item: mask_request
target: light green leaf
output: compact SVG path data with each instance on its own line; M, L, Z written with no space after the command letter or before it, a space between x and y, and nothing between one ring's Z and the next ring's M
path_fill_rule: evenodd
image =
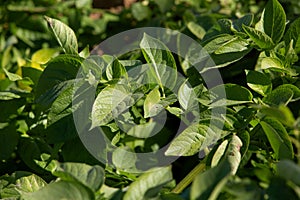
M3 68L3 70L10 81L15 81L22 80L22 77L17 74L12 73L7 70L8 69Z
M272 90L272 82L271 82L270 78L263 73L256 71L246 70L247 85L256 92L264 96Z
M215 87L210 90L210 93L212 94L212 98L213 102L208 106L212 107L227 106L253 102L252 101L253 96L252 94L248 89L242 86L235 84L223 84L225 85L220 85ZM224 90L226 94L226 97L224 97Z
M142 2L136 2L138 3L134 3L131 7L131 12L134 18L139 21L146 20L144 19L150 18L151 14L151 10L146 6L141 3Z
M130 107L134 104L136 99L138 98L139 94L132 94L130 91L128 87L118 84L120 85L116 85L108 86L101 91L98 95L93 105L92 112L92 129L93 127L105 125L116 117L121 113Z
M224 140L218 147L216 151L213 156L212 160L211 161L211 167L213 167L217 166L217 165L225 153L228 143L228 140Z
M147 95L145 100L144 103L144 116L145 118L152 117L158 114L161 110L162 106L159 104L158 104L160 101L160 94L159 89L160 88L156 87Z
M190 156L195 154L212 144L218 140L221 136L220 132L218 133L214 131L209 127L207 125L195 123L191 125L187 128L174 139L173 140L165 153L166 155L175 156Z
M292 159L294 155L293 150L293 148L287 132L283 125L277 120L276 120L272 118L268 117L263 119L260 123L268 139L277 159Z
M77 182L82 184L94 191L94 192L98 190L104 182L104 170L99 166L98 165L92 166L82 163L59 163L53 174L54 175L65 181L68 181Z
M89 45L87 45L79 54L80 57L87 58L90 56Z
M217 166L206 171L205 172L198 175L193 182L191 187L190 198L192 200L198 200L217 199L218 194L222 191L220 190L225 186L228 176L229 178L230 172L230 166L228 162L224 161Z
M206 31L203 27L192 21L193 22L189 22L187 25L188 28L197 38L202 39L203 39L203 38L206 33Z
M171 167L162 167L160 168L154 168L140 176L135 182L131 183L128 189L123 198L125 200L141 200L153 198L157 197L158 193L162 187L164 185L172 180L172 174Z
M278 58L266 57L267 58L263 58L261 62L261 69L268 69L276 71L281 72L289 73L290 71L284 67L283 63Z
M244 40L236 36L228 35L229 34L224 34L218 36L214 39L207 43L204 47L204 49L208 52L215 63L215 65L211 66L210 66L206 69L224 67L228 65L241 59L242 58L251 51L252 48L250 48L248 43Z
M34 192L46 186L48 184L43 179L38 176L34 174L28 176L26 176L19 178L16 182L16 188L20 193L21 194L29 193Z
M243 24L243 28L244 30L250 38L260 49L264 50L268 50L274 47L275 45L271 38L266 34L265 33L255 29L251 27L245 26Z
M125 68L120 62L117 58L115 58L112 63L109 64L106 70L106 76L108 79L109 80L117 79L121 78L121 77L126 75L126 70Z
M116 168L123 171L129 172L134 171L132 172L137 172L137 170L135 164L137 160L137 157L135 152L129 150L131 149L127 148L123 148L119 147L113 152L112 157L112 161Z
M38 69L44 69L40 66L46 64L50 59L58 55L59 54L59 50L58 49L44 48L37 51L32 55L31 60L31 67Z
M74 182L59 181L50 184L43 188L35 192L27 194L22 195L23 200L39 200L47 198L47 200L54 200L63 199L67 200L82 199L91 200L95 199L94 195L92 192L82 185L78 183Z
M16 94L12 92L8 92L2 91L0 93L0 100L8 100L17 99L21 98L21 96Z
M217 50L213 52L216 54L221 54L237 52L241 52L245 51L249 49L248 47L248 43L244 40L238 37L234 37L234 38L228 41L224 44L221 46L219 46Z
M146 60L149 65L149 70L155 78L157 82L163 90L163 86L169 87L169 89L172 89L176 83L177 75L176 67L176 63L174 58L172 54L165 45L160 41L146 34L144 34L144 35L141 42L140 41L140 46L142 50L142 52Z
M243 144L241 140L237 135L233 135L231 140L228 146L228 150L226 154L226 156L230 165L231 169L231 174L234 175L236 174L238 168L241 161L241 155L240 150Z
M78 53L78 48L77 39L75 34L73 30L65 24L58 20L45 16L46 21L47 21L50 28L54 35L55 35L56 39L63 50L66 54L70 54L77 55Z
M190 87L187 81L185 81L180 87L178 91L178 100L180 104L181 107L185 110L190 110L194 108L195 106L199 106L197 104L196 96L197 97L195 92L194 89Z
M278 1L279 0L269 0L267 4L266 3L265 11L263 16L264 22L263 21L264 31L265 33L272 38L273 43L278 43L281 39L283 35L285 30L286 18L285 12L283 8Z

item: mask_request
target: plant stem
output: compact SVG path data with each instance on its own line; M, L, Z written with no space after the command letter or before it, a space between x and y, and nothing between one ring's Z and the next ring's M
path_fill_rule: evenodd
M186 187L188 187L195 178L199 173L205 170L205 165L206 167L205 161L206 163L206 158L205 158L188 173L177 185L172 191L174 193L178 194L182 192Z

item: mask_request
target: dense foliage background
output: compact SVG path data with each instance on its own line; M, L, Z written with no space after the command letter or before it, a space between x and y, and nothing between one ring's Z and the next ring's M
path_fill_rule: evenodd
M159 0L125 1L124 5L106 8L90 0L9 0L0 3L0 199L198 199L300 199L300 89L299 68L300 40L300 2L296 0L226 0ZM198 71L192 65L192 59L198 55L192 47L186 57L179 57L169 51L159 39L145 34L139 44L140 50L116 57L106 56L89 57L90 51L103 40L118 33L137 27L162 27L180 31L197 41L210 54L222 76L224 83L209 89ZM83 65L88 73L83 73L79 83L88 88L98 89L96 96L93 100L92 113L85 122L91 131L101 127L111 144L127 151L114 151L111 156L113 166L103 164L91 155L82 144L74 124L73 114L79 106L72 107L72 91L77 90L74 84L78 70ZM142 86L119 84L119 80L127 76L128 70L147 62L156 73L146 72L143 77L150 80L157 80L157 84ZM171 74L170 79L178 85L171 91L163 86L161 76L165 72L152 63L166 64L184 75L190 87ZM143 94L135 104L124 101L126 106L131 105L127 112L120 105L113 105L112 101L104 101L116 90L129 97L133 88ZM161 109L153 110L153 106L167 110L167 120L164 127L157 135L150 137L147 132L154 117L160 115ZM156 167L155 152L167 144L165 153L166 157L180 156L169 166ZM153 152L153 166L148 166L146 173L141 167L142 159L125 152ZM124 111L121 118L127 123L136 122L137 128L126 130L110 116L114 109ZM191 114L201 119L193 122L185 121L185 129L177 136L175 124ZM212 109L225 109L226 113L214 114ZM217 94L223 88L227 99ZM166 49L153 50L153 45ZM194 114L198 108L201 112ZM99 148L106 149L107 145Z

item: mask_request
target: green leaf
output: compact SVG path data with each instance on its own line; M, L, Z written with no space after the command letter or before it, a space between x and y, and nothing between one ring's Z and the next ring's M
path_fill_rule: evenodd
M32 55L31 60L31 67L33 68L40 69L38 70L42 69L41 65L43 65L47 63L51 58L57 56L59 54L59 50L57 49L44 48L37 51Z
M57 167L53 173L53 175L57 176L58 177L62 180L67 181L77 182L82 184L89 188L95 192L99 189L104 182L104 170L99 166L98 165L92 166L82 163L58 163Z
M290 73L290 71L284 67L284 66L281 60L277 59L279 58L265 57L267 58L263 58L261 62L261 69L268 69L280 72L282 73L282 72L286 73Z
M198 107L198 103L197 102L195 88L191 88L186 80L180 87L178 91L178 100L180 104L181 107L185 110L194 110L196 106L197 107Z
M160 94L158 86L151 91L150 92L146 97L145 101L144 102L144 116L145 118L152 117L158 114L161 110L160 108L163 107L159 104L158 104L160 101Z
M1 90L0 95L0 99L1 101L6 100L10 100L17 99L21 98L21 96L16 94L12 92L7 92L3 91L3 93Z
M173 6L174 4L174 0L154 0L154 1L157 5L161 13L165 13L170 10Z
M43 188L35 192L23 195L22 194L22 198L25 200L40 200L45 198L45 197L49 200L53 200L64 199L68 200L75 199L86 199L91 200L95 199L94 194L89 190L85 187L78 183L74 182L59 181L50 184Z
M294 94L292 90L287 88L277 88L274 90L262 99L264 103L271 105L280 106L278 105L284 104L282 105L287 105L292 99Z
M11 157L18 143L19 135L16 130L16 126L14 124L10 124L12 125L7 126L2 129L0 129L0 160L6 160Z
M123 85L113 85L105 88L99 93L93 105L92 112L92 127L100 126L105 125L116 117L121 113L130 107L134 104L136 99L138 99L140 95L138 94L132 94L129 89L129 88Z
M252 15L254 14L246 14L246 15L238 19L233 21L233 28L237 31L242 32L243 30L243 25L248 26L250 26L252 24L254 16Z
M228 65L241 59L242 58L251 51L252 48L250 48L248 43L244 40L236 36L234 36L226 34L223 34L218 36L209 42L204 46L204 49L208 52L215 63L215 65L211 66L210 67L209 65L207 69L224 67Z
M214 131L209 127L203 124L200 124L196 123L191 125L187 128L174 139L172 141L165 154L169 156L190 156L195 154L212 144L216 142L220 137L221 139L221 134Z
M243 25L243 28L246 33L250 38L259 48L263 50L267 50L272 49L275 45L271 38L266 34L265 33L255 29L254 28Z
M40 77L38 84L36 88L36 98L42 98L46 95L47 96L46 92L59 84L63 82L71 79L75 79L78 71L81 66L81 64L82 58L76 56L66 55L60 55L51 60Z
M230 173L230 166L228 162L224 161L217 166L206 171L205 172L198 175L193 182L191 187L190 198L192 200L199 200L216 199L221 190L225 185Z
M241 140L237 135L233 135L231 141L228 146L228 150L226 154L227 154L226 156L230 165L231 169L231 174L234 175L236 174L238 168L241 161L241 155L240 150L243 144Z
M125 75L126 75L126 70L125 68L120 62L117 58L115 58L112 63L109 64L106 70L106 76L108 79L109 80L118 79Z
M277 170L278 176L294 183L298 186L300 187L300 166L295 163L289 160L281 160L277 165Z
M253 96L252 94L248 89L242 86L235 84L223 84L225 85L220 85L215 87L210 90L210 93L212 94L212 98L213 102L208 106L212 107L227 106L253 102L252 101ZM225 97L223 96L226 95Z
M7 70L8 69L2 68L6 75L10 81L15 81L22 80L22 77L17 74L12 73Z
M283 89L290 90L293 92L293 96L291 102L297 101L300 100L300 90L297 86L290 84L284 84L279 86L275 89L285 90Z
M51 148L43 141L37 139L29 138L20 138L18 148L18 153L23 162L31 169L37 172L38 173L42 173L46 172L34 161L36 160L40 160L41 158L41 154L43 153L47 153L48 155L51 150Z
M137 157L135 152L130 151L130 149L128 148L124 148L118 147L113 153L112 157L112 161L115 166L119 170L125 171L128 172L132 171L135 172L137 171L135 164L137 160Z
M264 31L267 35L271 37L273 42L276 44L280 41L283 35L285 30L286 18L285 12L278 0L269 0L267 4L266 3L265 11L263 17L264 21L263 23Z
M31 175L27 176L26 176L19 178L16 182L16 188L20 193L21 194L29 193L37 191L42 188L46 186L48 184L43 179L38 176L34 174Z
M212 158L211 163L211 167L213 167L217 166L217 165L223 156L225 154L228 143L228 140L224 140L218 147Z
M247 85L256 92L264 96L268 93L271 92L272 88L272 83L269 77L263 73L257 71L247 70L246 71Z
M65 24L58 20L45 16L46 21L47 21L50 28L54 35L55 35L56 39L63 50L66 54L70 54L77 55L78 53L78 48L77 39L75 34L73 30Z
M298 54L300 51L300 18L298 18L290 25L285 35L284 36L284 40L287 46L293 39L293 46Z
M263 119L260 123L268 139L275 154L275 158L280 159L292 159L294 155L293 150L293 148L288 134L286 130L283 126L279 121L268 117Z
M206 31L203 27L192 21L193 22L189 22L187 25L188 28L197 38L202 39L203 39L203 38L206 33Z
M295 121L293 114L288 107L284 105L280 105L279 107L267 107L265 106L260 109L261 112L280 121L283 124L291 128L294 127Z
M136 2L138 3L134 3L131 7L131 12L134 18L139 21L146 20L144 19L150 18L151 14L151 10L146 6L141 3L142 2Z
M135 182L131 183L128 189L123 198L125 200L140 200L154 198L157 196L160 190L164 185L172 180L172 174L171 167L163 167L159 168L155 168L141 175Z
M172 54L165 45L160 41L146 34L144 34L141 43L140 41L140 46L142 50L142 52L146 60L149 65L149 70L155 78L157 82L163 90L163 86L169 87L169 90L173 88L177 78L176 63L174 58Z

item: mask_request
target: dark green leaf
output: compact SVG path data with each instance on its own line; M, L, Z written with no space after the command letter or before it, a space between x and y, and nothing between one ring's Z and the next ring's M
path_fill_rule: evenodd
M10 124L12 125L7 126L2 129L0 129L0 160L5 160L11 157L18 143L19 135L16 131L16 127L14 124Z
M269 141L277 159L292 159L294 155L293 150L293 148L287 132L283 125L278 121L272 118L267 117L262 121L260 123Z
M282 160L277 164L277 168L278 176L279 176L287 180L291 181L297 185L300 186L300 169L299 165L296 164L289 160Z
M263 101L264 102L270 105L278 105L276 106L282 105L280 104L287 105L292 99L294 94L292 90L287 88L277 88L274 90L262 99Z
M269 77L267 76L263 73L256 71L250 71L246 70L247 84L248 86L256 92L264 96L272 90L272 83Z
M192 184L191 188L190 199L193 200L197 200L216 199L221 190L224 186L226 184L227 178L230 173L230 165L226 161L221 163L216 167L212 168L197 176Z
M300 18L297 18L289 27L289 28L286 33L284 37L284 40L287 46L289 44L292 39L293 41L293 46L298 54L300 51Z
M242 32L243 30L243 25L248 26L250 26L252 24L254 16L252 15L254 14L246 14L246 15L238 19L233 21L233 28L237 31Z
M60 55L51 60L40 77L36 90L36 98L43 98L47 91L51 89L55 86L63 82L71 79L75 79L78 71L81 66L81 62L82 60L80 57L67 55Z
M278 43L281 39L284 33L285 29L286 17L285 12L283 8L280 4L278 0L269 0L265 8L265 11L263 17L263 23L264 31L267 35L271 37L274 43Z

